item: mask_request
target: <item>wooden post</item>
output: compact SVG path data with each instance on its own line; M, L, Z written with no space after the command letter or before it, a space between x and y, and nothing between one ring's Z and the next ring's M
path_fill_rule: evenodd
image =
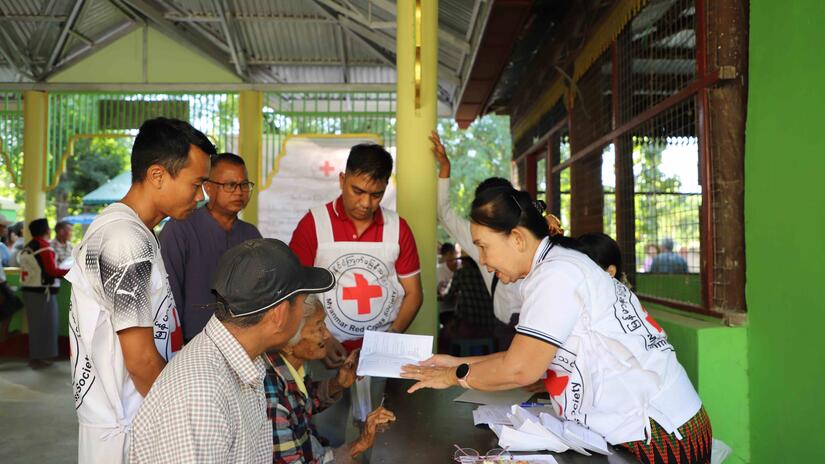
M706 0L707 48L708 70L718 69L722 78L716 87L708 90L709 147L712 165L710 182L713 194L712 213L715 233L711 244L714 254L714 282L711 309L727 313L745 312L744 192L744 157L748 48L748 3L735 0L719 0L711 2Z

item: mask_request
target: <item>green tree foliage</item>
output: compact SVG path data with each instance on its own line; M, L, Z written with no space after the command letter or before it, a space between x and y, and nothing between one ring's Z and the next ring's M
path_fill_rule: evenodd
M510 178L512 154L512 145L509 121L509 117L490 115L478 119L465 130L461 130L453 119L441 119L438 123L438 131L451 162L451 206L460 217L468 217L476 186L486 178L497 177ZM445 232L439 228L439 241L453 241Z
M661 170L663 153L667 146L667 141L663 139L651 139L645 136L633 139L633 149L635 184L635 203L636 219L635 223L637 238L636 250L637 256L643 256L645 244L658 244L665 238L673 238L677 244L688 247L698 247L700 238L699 222L701 201L701 194L683 194L682 181L678 175L668 176Z
M73 156L67 160L67 167L61 178L59 185L50 195L56 206L56 217L60 218L68 214L74 214L82 211L82 198L86 195L111 179L129 168L130 147L132 142L131 138L114 139L106 138L97 138L93 139L81 139L76 143Z

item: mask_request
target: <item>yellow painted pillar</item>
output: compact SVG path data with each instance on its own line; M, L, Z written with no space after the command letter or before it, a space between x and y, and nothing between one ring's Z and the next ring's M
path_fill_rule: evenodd
M23 149L24 153L22 182L25 195L25 232L26 240L30 239L28 225L32 220L45 217L46 195L44 188L48 133L48 96L46 92L36 91L25 91L23 97L24 125L24 132Z
M239 154L245 161L250 180L255 182L255 188L251 191L248 205L242 212L241 216L243 220L258 225L258 193L263 184L261 176L262 142L263 116L263 93L258 91L242 91L239 95Z
M436 174L430 149L429 134L436 127L437 107L438 19L438 0L397 0L397 94L396 98L397 200L398 211L407 220L413 231L416 240L421 262L421 274L425 300L417 317L408 331L411 333L437 335L438 320L436 297L435 257L437 244L436 233Z

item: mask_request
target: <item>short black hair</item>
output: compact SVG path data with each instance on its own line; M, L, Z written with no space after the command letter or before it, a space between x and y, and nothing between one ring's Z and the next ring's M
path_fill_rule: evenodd
M388 182L392 172L393 164L392 156L383 146L373 143L362 143L352 147L349 154L346 165L346 172L352 174L365 174L373 180L378 181Z
M29 226L29 230L33 238L34 237L39 237L44 235L49 232L49 226L47 218L40 218L34 220L30 222Z
M174 178L184 168L188 160L188 155L191 145L195 145L211 157L217 154L215 147L204 134L196 129L187 122L175 119L159 117L145 121L141 126L132 148L131 159L132 182L136 183L144 180L149 167L155 164L162 165Z
M64 228L71 228L72 226L69 222L65 221L60 221L56 223L55 227L55 231L58 231Z
M579 246L578 251L584 253L605 270L611 265L615 266L617 279L621 278L623 270L621 251L618 245L614 239L603 233L595 232L585 234L578 237Z
M14 233L19 236L22 236L23 231L24 227L24 223L23 221L19 221L14 224L8 227L8 232L10 233Z
M513 188L512 183L508 180L504 178L500 177L491 177L482 181L476 188L475 192L475 196L479 196L480 193L490 188L502 187L506 187Z
M450 252L454 252L456 251L455 247L452 243L446 242L446 243L441 244L439 254L443 255Z
M212 168L214 168L220 163L226 163L246 167L244 159L240 156L233 153L226 152L212 156L211 160Z

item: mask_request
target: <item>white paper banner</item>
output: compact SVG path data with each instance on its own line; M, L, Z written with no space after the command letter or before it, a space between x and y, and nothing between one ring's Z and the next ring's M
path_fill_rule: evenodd
M368 142L376 143L380 140L377 136L364 135L302 135L289 137L284 145L285 154L280 158L276 172L269 187L260 191L258 196L259 220L258 228L264 237L276 238L288 243L297 224L310 208L325 204L340 196L339 173L344 171L350 148L356 144ZM393 175L382 202L383 207L394 210L396 206L395 175ZM392 146L388 150L395 161L395 150Z

